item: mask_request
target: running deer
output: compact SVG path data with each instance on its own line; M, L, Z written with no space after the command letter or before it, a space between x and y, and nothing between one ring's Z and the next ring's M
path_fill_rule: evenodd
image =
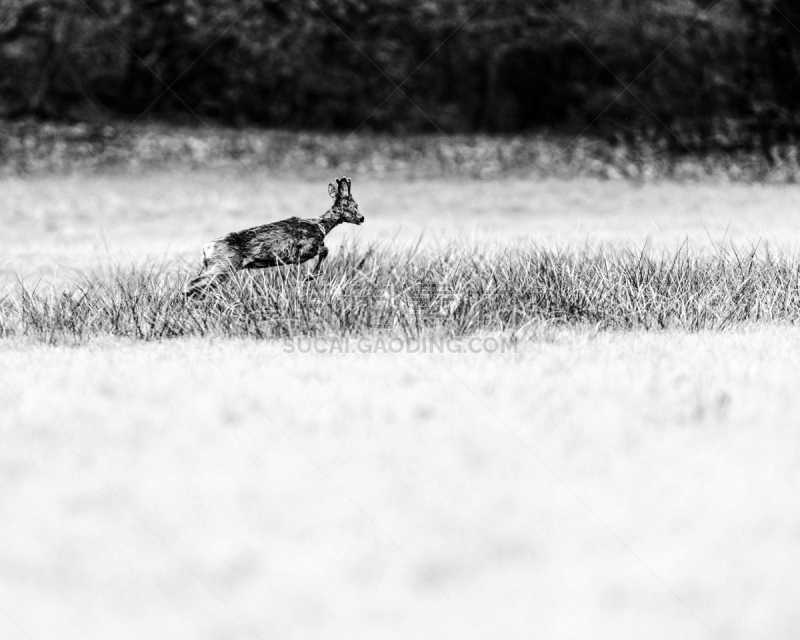
M307 278L313 279L329 252L324 243L326 235L338 225L344 222L360 225L365 220L351 194L351 179L343 177L330 184L328 190L329 194L334 200L334 205L319 218L303 219L296 217L231 233L208 244L203 249L203 265L199 274L187 283L184 292L188 297L204 292L209 285L224 281L232 272L244 269L251 269L300 264L317 257L318 261Z

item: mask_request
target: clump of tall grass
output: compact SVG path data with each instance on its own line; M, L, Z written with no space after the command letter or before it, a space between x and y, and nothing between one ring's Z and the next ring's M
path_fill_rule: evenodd
M793 256L720 248L712 252L694 251L685 246L673 252L589 249L577 252L536 247L481 249L452 245L423 251L375 245L362 249L350 246L329 259L317 280L306 282L303 269L289 268L241 273L200 299L186 299L181 290L189 271L166 265L95 272L67 289L17 284L0 301L0 336L25 336L51 343L76 343L98 336L119 336L147 341L192 336L270 338L387 332L401 336L444 335L457 337L487 331L501 331L520 337L537 324L586 325L602 329L689 330L719 330L739 323L794 322L800 319L800 265Z

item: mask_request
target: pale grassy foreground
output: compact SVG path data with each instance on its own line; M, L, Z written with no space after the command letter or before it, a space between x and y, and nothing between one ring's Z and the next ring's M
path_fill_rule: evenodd
M800 624L797 537L800 530L797 381L800 330L768 327L708 334L547 331L515 354L351 355L284 353L281 343L178 341L150 344L95 341L80 349L47 347L6 340L0 350L0 461L2 526L0 530L0 638L35 638L450 638L791 638Z

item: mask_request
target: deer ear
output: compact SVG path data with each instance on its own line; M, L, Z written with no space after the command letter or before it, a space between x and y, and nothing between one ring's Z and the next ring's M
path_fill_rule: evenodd
M337 187L332 183L330 183L328 189L329 196L335 199L337 195Z
M336 182L338 186L338 193L341 197L345 195L346 178L342 177L344 178L338 179L337 177Z
M347 187L347 191L348 195L352 195L352 182L351 178L344 178L345 183L346 181Z

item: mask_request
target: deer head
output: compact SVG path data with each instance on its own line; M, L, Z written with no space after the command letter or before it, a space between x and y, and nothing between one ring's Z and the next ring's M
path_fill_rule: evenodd
M333 210L340 216L342 221L359 225L364 222L364 216L359 213L357 204L352 196L351 191L352 179L344 177L340 179L336 178L335 183L330 183L328 190L329 194L334 200Z

